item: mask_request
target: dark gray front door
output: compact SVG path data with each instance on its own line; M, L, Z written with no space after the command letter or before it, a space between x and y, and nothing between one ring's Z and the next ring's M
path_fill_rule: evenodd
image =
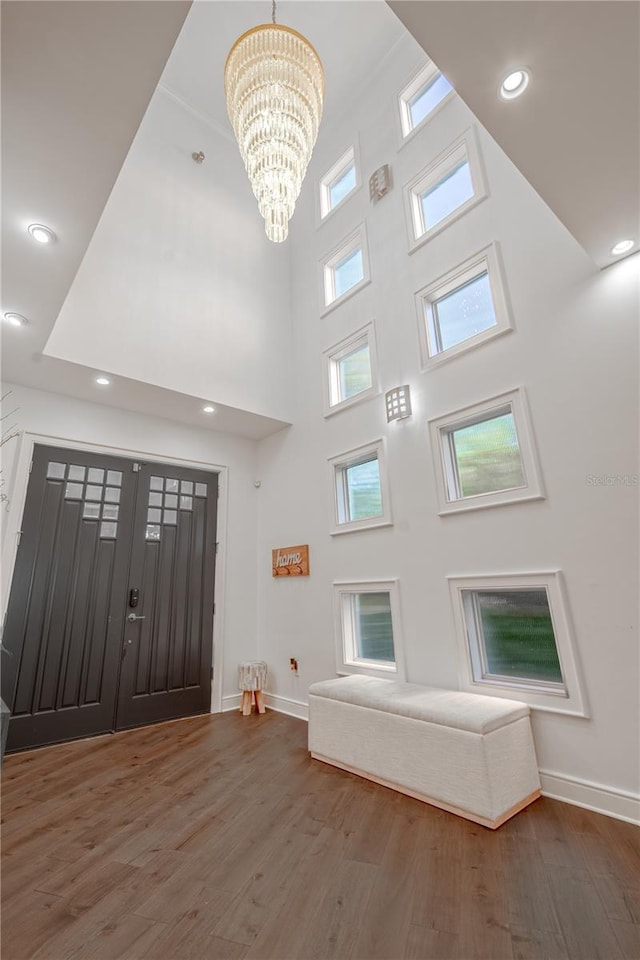
M207 711L210 707L213 606L217 500L217 474L160 464L135 463L125 459L36 445L3 638L2 694L12 711L7 748L11 751Z

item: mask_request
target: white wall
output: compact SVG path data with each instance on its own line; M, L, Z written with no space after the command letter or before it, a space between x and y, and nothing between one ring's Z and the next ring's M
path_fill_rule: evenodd
M637 488L588 485L588 475L637 474L637 257L601 273L459 100L450 101L415 137L399 149L393 98L424 60L424 54L407 35L347 115L325 121L292 226L292 312L294 363L299 399L294 427L260 443L259 616L259 652L269 661L273 694L305 703L309 683L335 674L331 584L334 579L399 578L408 680L456 688L458 671L447 575L559 569L563 570L591 719L535 711L533 722L540 767L561 776L544 778L547 791L627 815L630 801L614 792L638 793ZM547 495L545 500L439 518L426 420L518 385L526 386ZM420 372L414 292L493 240L499 241L516 330L425 374ZM477 129L490 197L409 257L401 187L472 123ZM414 409L412 419L387 426L381 397L323 419L321 351L373 318L376 326L382 389L410 382ZM386 436L394 527L330 537L327 458L382 436ZM366 218L373 282L321 320L317 261ZM350 145L358 132L365 186L318 229L315 208L317 181ZM309 542L311 575L308 579L272 580L267 561L272 547ZM374 169L387 161L392 166L393 191L376 206L369 205L367 179ZM287 669L290 655L300 659L298 679ZM604 788L589 792L587 781Z
M291 401L287 383L290 335L288 246L269 243L235 143L224 136L160 87L153 97L46 346L44 353L94 368L277 419L288 419ZM207 158L200 166L190 156L201 149Z
M220 546L216 568L216 617L222 620L222 697L237 695L237 664L239 660L255 658L256 652L256 557L257 497L253 484L256 472L257 451L255 442L182 425L169 420L131 413L92 403L84 403L62 395L35 390L17 385L5 384L2 392L11 391L12 406L19 407L18 419L20 430L54 438L63 446L68 441L118 448L130 456L150 455L169 460L185 460L228 468L226 484L220 503L226 510L226 530L219 510L218 538ZM16 487L16 469L19 452L19 442L11 441L2 448L2 476L8 481L3 489L10 497L13 515L2 514L6 532L11 535L12 520L16 522L23 491Z

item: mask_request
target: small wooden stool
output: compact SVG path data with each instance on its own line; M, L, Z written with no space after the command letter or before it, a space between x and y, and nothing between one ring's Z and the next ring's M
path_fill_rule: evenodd
M263 661L240 662L238 669L238 687L243 693L240 711L243 715L250 715L252 711L252 704L254 697L258 714L266 713L263 698L263 690L266 684L267 672L267 663Z

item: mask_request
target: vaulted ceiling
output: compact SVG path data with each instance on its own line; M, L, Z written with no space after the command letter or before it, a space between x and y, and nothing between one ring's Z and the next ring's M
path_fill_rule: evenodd
M225 52L237 34L268 17L267 2L194 3L179 0L113 3L108 0L2 3L2 131L3 271L2 312L14 311L30 318L28 328L3 330L3 378L30 385L196 423L191 398L158 385L125 380L117 397L98 395L86 369L42 353L159 80L174 97L218 131L227 131L221 75ZM379 65L404 28L390 7L454 84L455 89L600 268L611 262L609 248L626 235L638 241L639 99L637 2L390 2L309 2L279 3L280 19L310 36L324 59L328 82L327 115L345 109L346 92L356 90ZM496 96L497 83L511 66L526 65L532 72L532 85L523 99L505 105ZM281 424L231 409L209 426L261 437ZM35 221L53 226L59 242L48 249L31 242L25 227ZM87 336L91 336L91 317L87 315Z

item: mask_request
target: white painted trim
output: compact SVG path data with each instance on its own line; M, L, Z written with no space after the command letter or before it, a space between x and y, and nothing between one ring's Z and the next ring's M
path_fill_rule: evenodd
M383 437L328 459L330 492L330 524L329 533L333 536L392 524L391 502L386 457L386 438ZM382 509L382 513L365 519L340 521L340 496L345 494L344 471L350 467L374 458L374 454L378 463Z
M498 244L493 242L426 285L416 292L415 297L420 344L421 370L425 372L496 337L513 330L513 321L505 286L504 276L499 255ZM427 307L480 276L486 269L496 321L494 325L439 352L432 353L427 316Z
M428 420L436 485L440 508L439 516L545 498L545 494L532 424L524 387L520 386L481 401ZM451 489L455 482L453 456L449 444L449 438L455 430L464 428L477 420L490 419L494 412L496 416L509 407L514 421L524 477L522 486L462 497L452 497Z
M561 801L636 825L640 825L640 795L602 784L580 779L556 772L540 769L540 776L543 796Z
M230 712L236 710L240 710L242 693L237 693L237 694L222 696L221 708L221 712Z
M380 394L377 352L375 330L375 324L373 320L323 351L323 392L324 414L325 418L332 416L337 413ZM337 362L360 345L366 343L369 350L369 361L372 386L344 400L331 404L333 372L333 364Z
M319 229L335 212L343 207L362 187L362 182L359 139L356 133L348 148L343 151L340 157L318 181L316 187L316 228ZM355 170L355 186L336 205L328 209L326 213L322 212L327 203L329 195L330 186L351 163L353 163Z
M470 127L459 137L429 163L410 181L403 187L403 193L410 254L414 253L420 247L489 196L487 184L480 155L480 151L474 128ZM473 186L473 195L444 218L429 229L424 223L420 197L429 187L437 185L463 158L467 160Z
M277 695L264 692L264 701L266 706L275 711L303 720L308 721L308 703Z
M400 609L399 582L397 578L367 580L333 581L334 634L336 665L336 672L338 676L358 674L402 681L406 681L406 673ZM392 635L395 659L393 664L377 664L373 661L357 660L355 653L354 624L345 622L345 607L344 598L355 594L387 592L389 597L392 626ZM350 621L353 610L350 602L348 616Z
M366 221L363 222L353 230L341 241L332 248L319 262L319 289L321 309L320 316L325 316L354 295L371 282L371 275ZM339 296L335 296L335 266L359 248L362 253L363 278Z
M455 96L456 92L453 87L417 125L413 126L410 114L409 103L423 87L427 87L430 82L435 81L442 72L429 58L404 86L395 99L396 107L396 127L398 138L398 150L414 138L416 134L424 129L435 115ZM409 125L410 129L406 130Z
M219 545L216 561L216 570L214 600L216 612L214 617L212 642L214 675L212 683L211 713L220 712L222 707L223 650L225 601L226 546L228 539L228 498L229 470L227 466L204 461L190 460L155 451L144 451L102 444L80 442L67 437L39 434L27 431L22 434L16 465L13 492L13 506L10 512L2 555L2 613L3 623L8 601L18 547L18 534L21 528L29 478L29 467L33 457L33 451L36 444L59 447L135 459L141 459L207 470L218 474L217 538Z

